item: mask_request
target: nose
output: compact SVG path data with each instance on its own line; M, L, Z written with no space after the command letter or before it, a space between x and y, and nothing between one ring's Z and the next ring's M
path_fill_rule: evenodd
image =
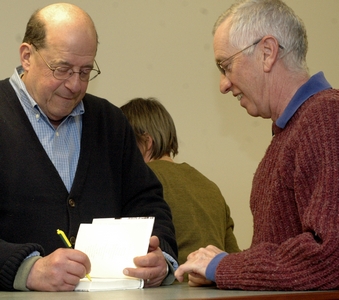
M65 80L65 86L69 89L74 93L74 92L78 92L80 90L83 83L84 82L80 80L80 73L78 72L74 72L72 75L72 76Z
M232 85L231 81L229 79L226 75L222 74L221 73L220 82L220 92L224 94L227 94L229 92Z

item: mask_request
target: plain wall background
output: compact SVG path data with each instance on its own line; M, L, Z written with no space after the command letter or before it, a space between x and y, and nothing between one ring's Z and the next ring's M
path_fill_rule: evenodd
M90 14L96 25L100 43L96 59L102 71L101 75L89 84L88 92L106 98L119 107L134 97L157 97L166 107L175 121L179 138L179 154L176 158L177 163L186 161L207 176L219 186L230 208L235 224L235 232L240 248L244 249L250 247L252 232L252 218L249 208L249 199L253 174L271 139L271 121L249 116L232 95L222 95L219 91L219 74L214 62L211 29L217 17L232 4L231 0L77 0L65 1L77 4ZM308 62L311 75L322 70L333 87L339 88L339 61L338 57L339 41L339 0L287 0L286 1L304 21L308 32L309 43ZM19 54L18 49L24 35L26 23L34 10L57 1L41 0L0 0L0 41L1 64L0 73L1 79L11 76L15 67L19 64Z

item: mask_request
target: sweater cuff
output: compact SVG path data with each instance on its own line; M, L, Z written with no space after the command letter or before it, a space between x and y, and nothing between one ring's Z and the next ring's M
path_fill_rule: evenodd
M20 266L15 277L14 281L13 286L15 290L27 291L29 290L26 286L27 279L31 269L37 260L41 258L41 256L33 256L24 260Z
M6 250L8 254L4 259L4 264L0 267L0 290L14 290L13 284L18 270L25 259L26 258L35 251L39 251L42 256L44 255L44 250L40 245L31 243L23 244L19 244L7 243L1 240L0 241L3 247L2 251L4 253Z
M206 279L210 280L214 282L215 282L215 275L216 269L219 263L224 257L228 255L228 253L226 252L222 252L220 253L214 257L208 265L206 269Z

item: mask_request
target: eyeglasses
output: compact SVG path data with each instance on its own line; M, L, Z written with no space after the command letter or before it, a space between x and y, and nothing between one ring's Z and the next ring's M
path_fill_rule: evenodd
M224 75L226 75L226 70L227 72L228 64L226 67L222 65L227 61L230 61L236 56L246 50L253 46L257 45L263 38L257 39L254 43L239 51L234 54L228 58L216 63L217 66L220 72ZM279 48L284 49L284 47L280 45L279 44Z
M58 79L59 80L65 80L71 77L74 73L78 73L79 75L80 80L84 82L88 82L92 80L98 76L101 72L99 67L95 60L94 61L96 68L84 68L77 72L72 69L73 68L67 67L58 67L54 68L50 66L40 53L37 48L33 43L31 43L34 47L36 51L45 63L50 70L52 71L54 78Z

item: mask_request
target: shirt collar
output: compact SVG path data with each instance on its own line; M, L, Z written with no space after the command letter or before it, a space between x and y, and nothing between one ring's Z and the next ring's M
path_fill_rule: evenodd
M36 102L30 95L27 90L25 85L21 78L21 74L22 75L24 71L21 65L15 69L13 74L10 78L10 82L18 97L22 105L29 107L32 109L37 109L44 115L45 115L42 111L39 106ZM73 110L69 115L70 116L75 116L83 114L85 111L83 101L81 101Z
M312 96L321 91L332 88L331 86L325 78L323 72L319 72L314 75L304 84L299 88L289 103L280 117L276 120L276 124L278 127L283 129L287 123L292 117L299 107L308 99Z

